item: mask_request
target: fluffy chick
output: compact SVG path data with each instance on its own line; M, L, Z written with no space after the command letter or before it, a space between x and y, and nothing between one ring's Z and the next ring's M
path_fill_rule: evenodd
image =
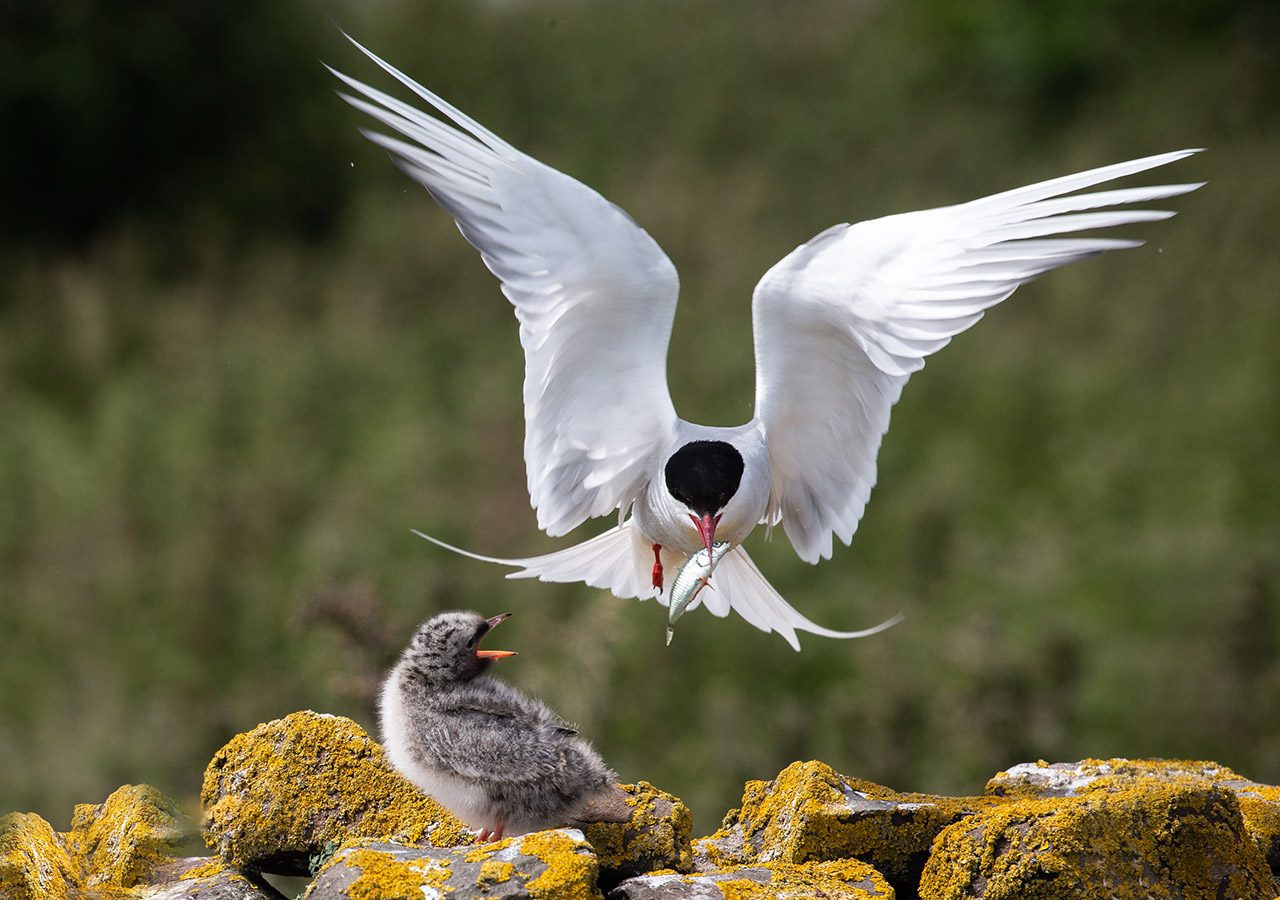
M541 702L484 673L491 663L514 653L481 649L480 642L491 629L511 615L507 613L487 619L474 612L459 611L440 614L423 623L382 685L380 715L383 743L395 768L479 833L481 841L557 827L599 821L624 822L631 816L625 793L616 786L617 778L591 746Z

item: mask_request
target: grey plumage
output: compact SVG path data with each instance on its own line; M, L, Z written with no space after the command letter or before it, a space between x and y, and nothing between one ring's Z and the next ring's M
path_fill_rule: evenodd
M509 614L486 619L475 612L444 612L422 624L383 684L380 707L383 742L394 767L479 833L481 840L592 821L626 821L631 813L615 776L591 746L541 702L484 673L493 661L511 653L480 649L482 638Z

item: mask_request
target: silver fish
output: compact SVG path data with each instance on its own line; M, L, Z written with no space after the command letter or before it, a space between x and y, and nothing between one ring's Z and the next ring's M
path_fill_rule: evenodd
M677 573L670 590L668 624L666 634L666 644L670 645L673 635L673 624L688 608L703 588L708 586L714 567L729 549L731 544L725 542L714 542L710 554L706 548L701 549L687 559Z

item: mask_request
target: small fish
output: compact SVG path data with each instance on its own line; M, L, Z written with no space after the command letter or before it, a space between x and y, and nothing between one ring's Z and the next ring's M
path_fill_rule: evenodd
M729 550L730 544L726 542L714 542L710 554L706 548L701 549L687 559L678 571L670 589L668 625L666 635L666 644L670 645L673 635L673 624L688 608L703 588L708 586L714 568L724 553Z

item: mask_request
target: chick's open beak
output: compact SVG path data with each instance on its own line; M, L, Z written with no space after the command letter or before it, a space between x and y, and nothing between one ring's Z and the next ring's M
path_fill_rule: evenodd
M476 656L482 659L495 660L517 655L515 651L476 649ZM513 614L508 612L490 618L485 621L490 631Z

